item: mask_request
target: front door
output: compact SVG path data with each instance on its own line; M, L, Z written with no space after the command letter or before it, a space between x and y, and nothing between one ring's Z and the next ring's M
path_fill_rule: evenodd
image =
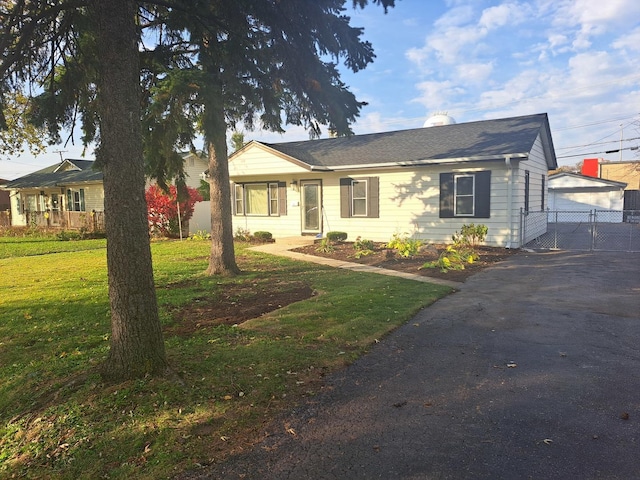
M322 229L321 181L301 181L301 188L302 212L302 233L320 233Z

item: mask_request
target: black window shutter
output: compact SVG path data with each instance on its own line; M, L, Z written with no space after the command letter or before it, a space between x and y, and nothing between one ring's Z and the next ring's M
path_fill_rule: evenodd
M440 207L439 218L452 218L454 215L454 190L453 173L440 173Z
M368 190L367 194L368 198L368 207L367 209L368 213L367 218L379 218L379 177L369 177L367 182L368 186Z
M490 195L491 175L491 171L483 171L475 174L476 178L475 179L476 184L475 213L474 217L479 218L490 218Z
M278 202L279 210L278 214L281 216L287 215L287 187L286 182L278 182Z
M525 170L524 189L524 211L527 212L529 211L530 203L530 172L527 170Z
M340 178L340 214L341 218L347 218L351 216L350 200L351 196L351 184L352 180L349 178Z

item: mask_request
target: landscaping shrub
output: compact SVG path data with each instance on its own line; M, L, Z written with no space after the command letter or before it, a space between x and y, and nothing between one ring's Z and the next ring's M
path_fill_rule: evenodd
M373 241L365 239L362 239L359 235L354 243L353 247L356 251L355 258L362 258L360 257L373 254L375 245Z
M346 232L334 231L329 231L331 232L327 232L326 237L329 241L334 242L339 242L344 241L346 240L348 235Z
M452 236L453 244L448 246L445 251L441 253L438 259L434 261L425 263L421 268L439 268L444 272L451 270L463 270L466 264L472 264L480 258L477 248L479 242L483 242L488 231L488 227L481 225L468 224L463 226L459 232L455 232Z
M410 238L406 232L402 235L395 233L393 236L391 241L386 244L387 248L395 250L397 254L398 254L404 258L410 258L418 254L420 247L424 244L421 240Z
M253 235L254 238L259 241L263 242L267 242L271 241L273 237L271 233L267 231L256 231Z
M319 245L316 249L317 252L326 253L330 253L334 251L335 249L329 237L328 236L326 237L321 240Z
M469 245L473 247L476 247L485 241L488 230L488 226L481 224L477 225L473 224L466 224L461 227L459 236L457 232L452 236L454 243Z
M251 237L250 231L247 229L240 227L238 227L234 235L234 239L240 241L246 241L246 242L250 241Z
M180 234L179 230L177 196L177 191L176 187L172 185L167 193L157 185L152 185L147 190L145 194L148 212L148 219L150 231L156 235L174 237ZM180 202L180 218L183 225L193 216L194 208L196 202L202 201L202 198L196 189L186 186L188 195L186 199Z

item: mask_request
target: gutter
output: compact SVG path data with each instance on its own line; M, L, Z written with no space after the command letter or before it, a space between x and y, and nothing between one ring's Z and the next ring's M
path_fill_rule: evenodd
M458 165L466 163L481 161L498 161L504 158L511 158L524 159L528 158L529 153L514 153L507 156L497 156L493 155L487 156L463 157L440 159L425 159L410 161L376 163L366 164L355 164L343 166L334 166L330 167L331 171L370 169L377 168L400 167L432 166L439 165ZM319 170L321 167L312 167L312 170Z

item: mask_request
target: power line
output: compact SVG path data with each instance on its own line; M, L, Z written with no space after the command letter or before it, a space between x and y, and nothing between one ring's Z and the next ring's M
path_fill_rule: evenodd
M618 143L621 141L619 140L616 139L605 142L599 142L580 145L578 145L567 147L557 147L556 150L565 150L569 149L587 147L599 145L603 145L613 143ZM639 140L640 138L640 137L632 137L634 138L623 139L622 141L626 142L627 141Z
M583 153L570 155L558 156L556 157L557 159L564 158L578 157L583 156L581 157L592 155L607 154L616 153L620 152L624 150L638 150L639 146L635 146L631 147L626 147L621 149L617 149L605 151L595 152Z

